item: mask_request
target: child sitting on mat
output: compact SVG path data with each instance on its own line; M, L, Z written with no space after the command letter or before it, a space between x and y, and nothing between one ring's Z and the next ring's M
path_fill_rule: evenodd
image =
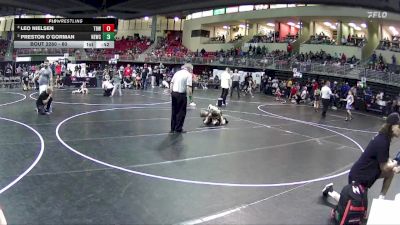
M88 89L86 87L86 82L83 82L80 88L77 90L72 91L72 94L88 94Z

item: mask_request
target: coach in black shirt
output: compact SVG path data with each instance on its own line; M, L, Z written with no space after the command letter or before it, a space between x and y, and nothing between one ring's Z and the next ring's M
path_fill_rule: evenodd
M363 185L366 188L371 188L377 179L382 178L384 179L379 198L384 199L392 181L394 174L399 173L399 166L397 161L389 158L389 152L391 140L395 137L400 137L400 117L398 113L392 113L387 117L386 122L379 131L377 135L372 139L365 150L360 157L351 168L348 179L349 184L354 181L359 184ZM324 196L329 195L338 201L340 197L338 193L333 191L333 184L327 184L323 191Z
M397 162L389 158L389 154L390 144L393 137L400 137L400 126L399 128L400 118L398 113L392 113L387 118L386 122L379 132L370 142L364 152L350 170L349 179L349 183L352 181L356 181L369 188L374 184L377 179L382 178L384 179L380 197L383 198L386 194L392 181L394 174L393 169L397 166Z
M51 88L47 88L45 92L44 90L39 96L36 102L37 110L39 114L44 115L51 113L51 109L52 97L52 90Z

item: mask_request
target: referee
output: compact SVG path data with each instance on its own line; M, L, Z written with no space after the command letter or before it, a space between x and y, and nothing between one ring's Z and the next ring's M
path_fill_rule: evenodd
M170 87L172 102L171 128L170 133L185 133L183 126L186 114L187 102L187 93L191 97L192 78L193 64L186 63L180 68L182 69L175 73L171 81Z
M330 88L330 82L328 81L327 80L325 84L321 89L321 97L323 106L322 117L326 117L326 113L328 109L330 103L330 99L332 94L332 92Z

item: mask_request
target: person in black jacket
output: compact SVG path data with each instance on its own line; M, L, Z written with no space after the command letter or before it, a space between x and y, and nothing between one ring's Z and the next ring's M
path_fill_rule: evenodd
M147 64L144 64L144 67L141 73L142 88L141 86L141 88L145 90L147 89L147 79L149 72L149 70Z

